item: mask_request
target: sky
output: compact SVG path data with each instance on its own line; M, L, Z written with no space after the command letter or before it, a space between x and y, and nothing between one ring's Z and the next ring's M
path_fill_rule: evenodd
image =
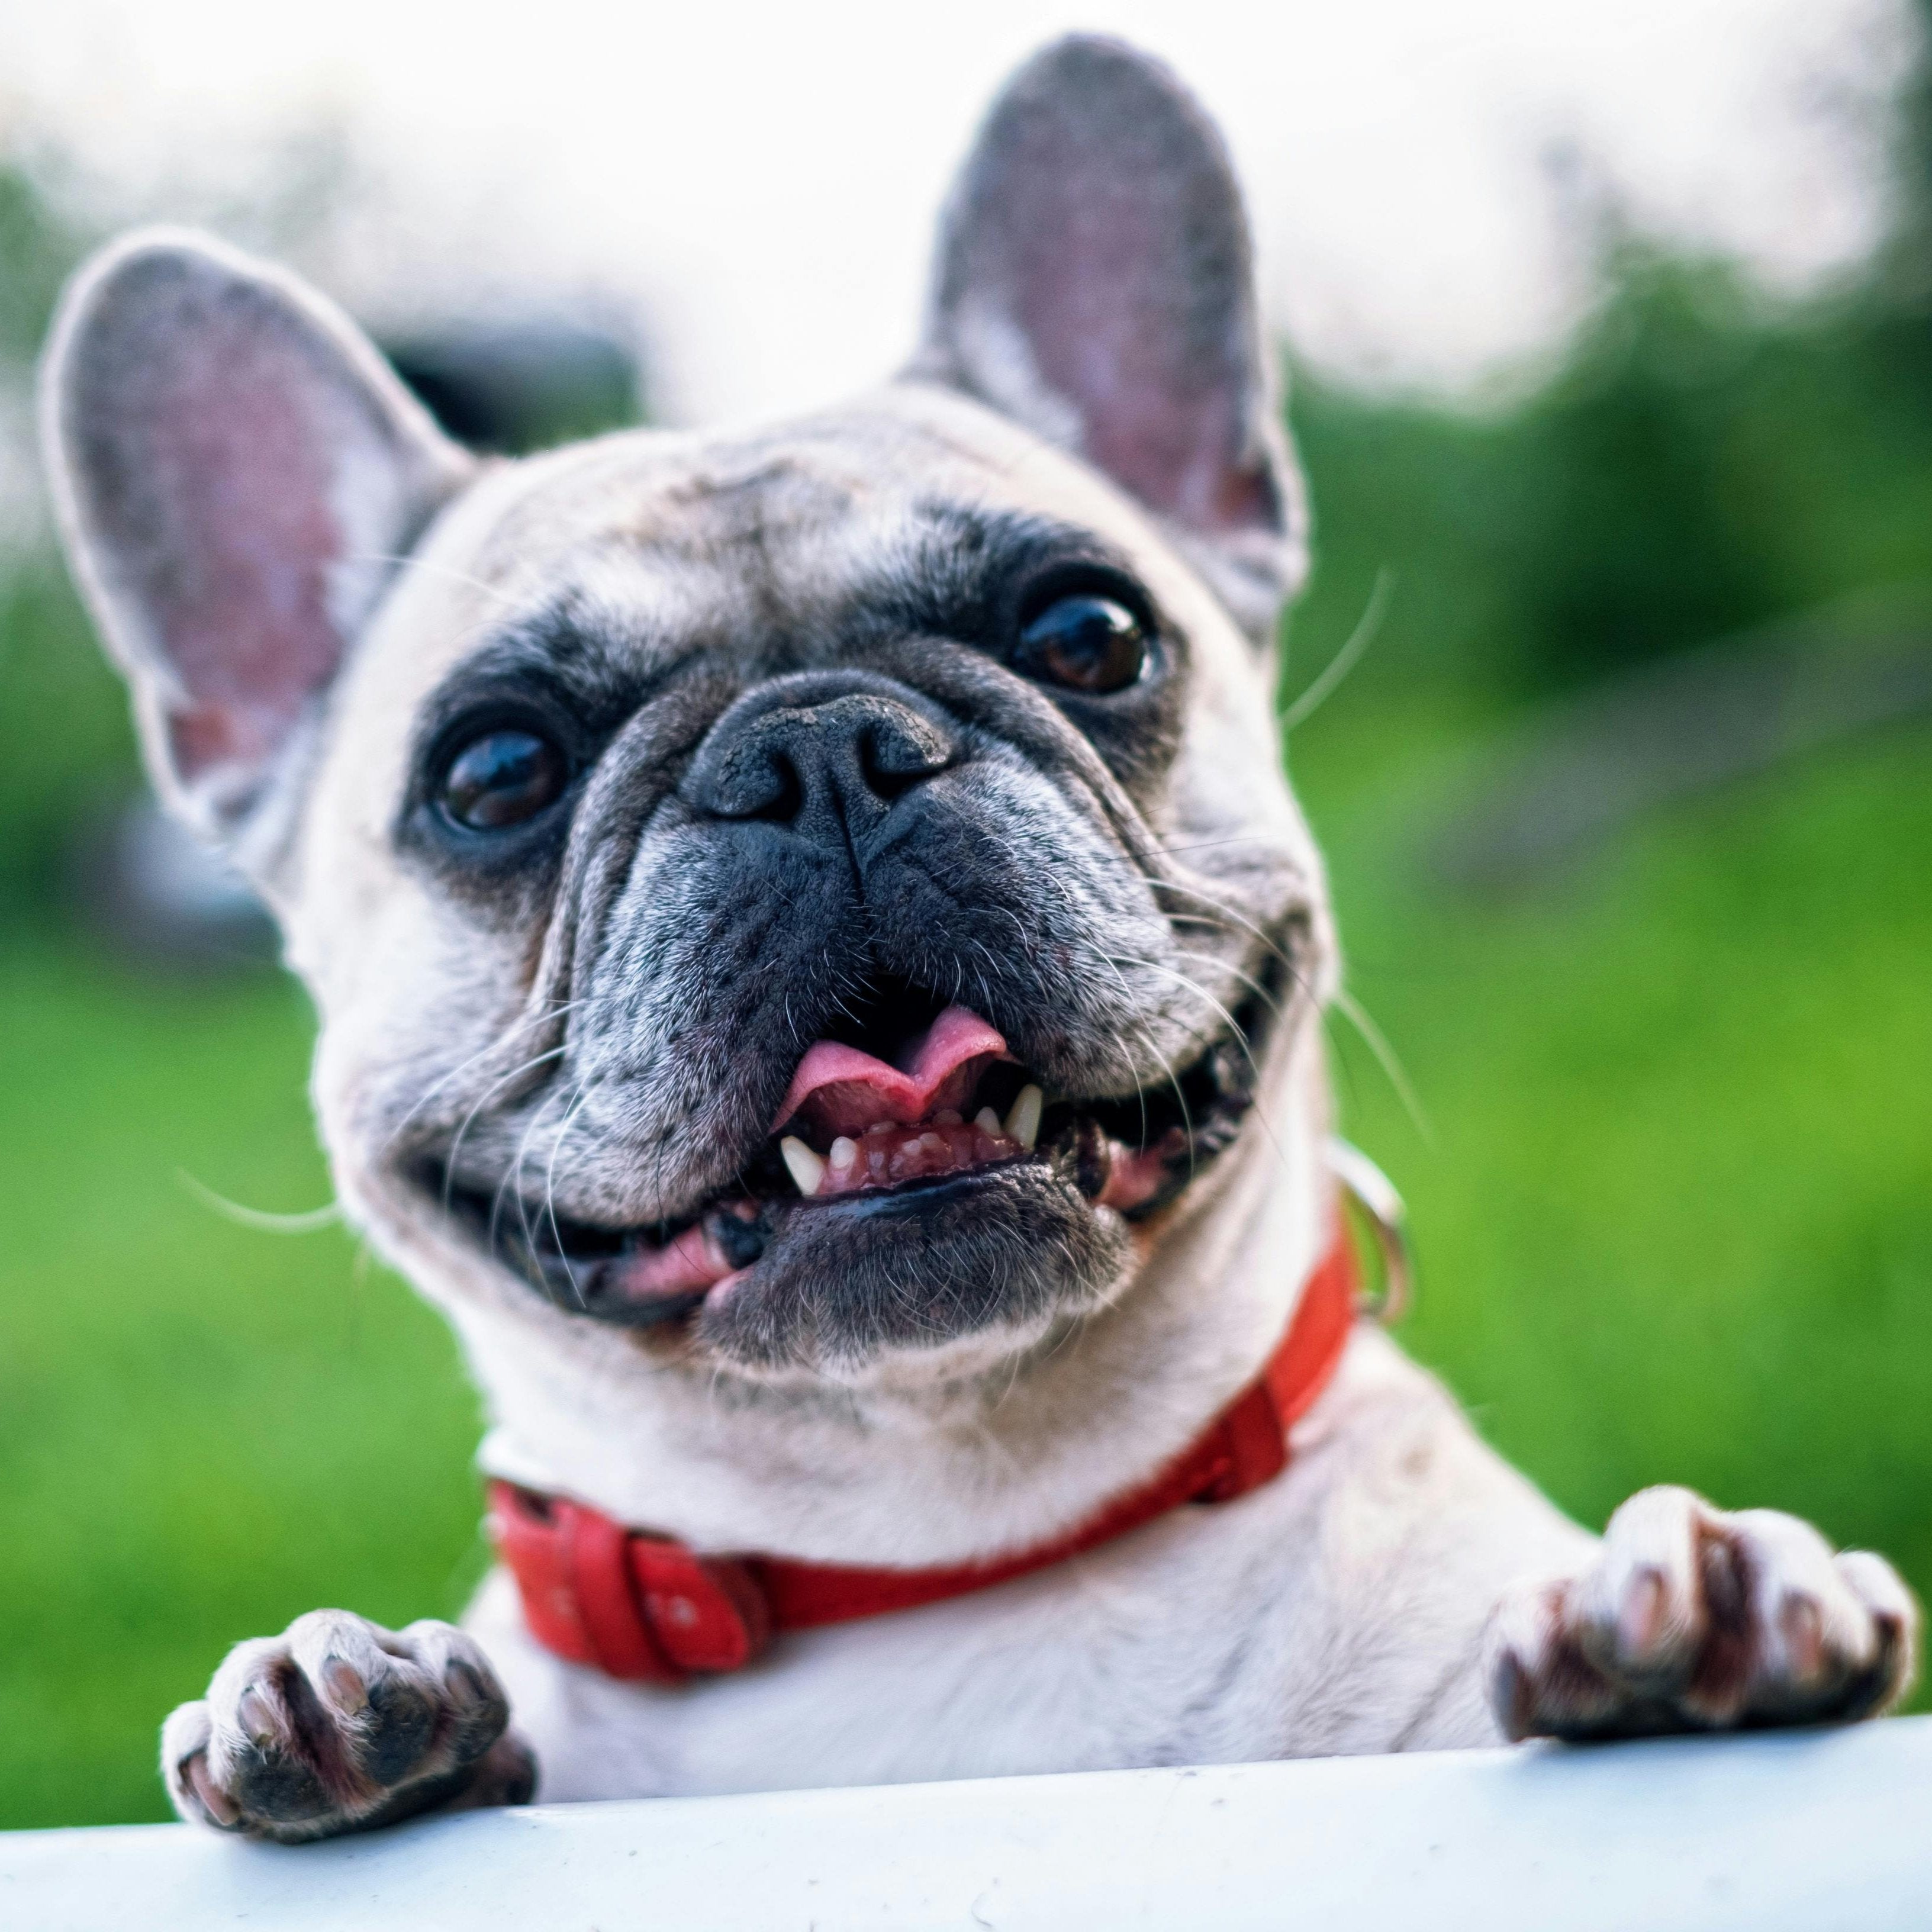
M542 5L349 0L298 8L250 0L16 0L0 8L0 132L51 136L77 155L114 212L176 216L250 198L278 133L339 125L365 185L355 223L310 263L352 305L401 316L521 285L602 297L646 318L656 408L670 420L726 419L813 405L876 380L904 355L916 325L934 212L979 116L1005 74L1046 38L1072 26L1121 33L1170 59L1222 121L1250 196L1269 315L1306 354L1366 380L1436 388L1491 382L1546 347L1573 314L1585 284L1568 179L1607 180L1644 220L1743 254L1774 282L1799 286L1830 274L1868 244L1880 215L1868 116L1906 45L1894 0L1118 0L1075 8L1048 0L979 0L956 9L838 0L784 5L544 0Z

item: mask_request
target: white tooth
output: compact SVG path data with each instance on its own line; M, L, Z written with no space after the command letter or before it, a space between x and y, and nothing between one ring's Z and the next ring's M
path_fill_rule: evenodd
M982 1107L975 1117L974 1125L988 1136L999 1136L1004 1131L998 1114L989 1106Z
M1004 1132L1025 1149L1032 1150L1036 1140L1043 1107L1042 1090L1036 1084L1029 1084L1020 1090L1004 1122Z
M834 1171L843 1173L854 1166L857 1154L856 1143L848 1136L841 1136L834 1138L829 1150L829 1164Z
M781 1139L779 1149L785 1164L802 1196L809 1198L817 1194L825 1173L825 1162L800 1139L788 1136Z

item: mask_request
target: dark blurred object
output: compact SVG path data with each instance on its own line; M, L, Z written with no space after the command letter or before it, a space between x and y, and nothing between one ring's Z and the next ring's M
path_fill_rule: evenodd
M642 375L638 356L614 332L586 321L554 315L460 321L437 330L387 338L382 346L398 371L452 437L478 451L516 455L639 422L644 419Z
M272 920L248 884L221 856L197 839L150 799L141 798L88 820L76 844L74 869L75 896L88 922L112 950L140 966L200 973L251 969L272 962L278 956L278 938Z
M1513 730L1502 752L1480 760L1485 776L1431 843L1430 868L1451 884L1483 891L1517 890L1557 876L1645 813L1770 770L1783 761L1883 724L1932 710L1932 596L1871 600L1778 624L1640 669L1557 709L1554 716Z

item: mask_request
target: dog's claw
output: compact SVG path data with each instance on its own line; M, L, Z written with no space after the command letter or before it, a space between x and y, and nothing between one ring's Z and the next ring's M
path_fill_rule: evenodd
M1582 1739L1856 1719L1875 1714L1899 1701L1915 1677L1920 1612L1910 1592L1889 1564L1870 1552L1834 1553L1810 1526L1772 1510L1722 1514L1683 1489L1656 1488L1635 1496L1613 1515L1593 1566L1580 1575L1527 1582L1512 1590L1492 1614L1484 1636L1484 1671L1496 1718L1507 1735Z
M239 1644L218 1668L206 1700L179 1707L163 1726L162 1768L173 1804L185 1819L221 1830L287 1842L326 1837L388 1822L440 1805L526 1802L535 1786L535 1762L526 1747L506 1731L508 1706L490 1666L472 1640L447 1624L425 1620L394 1633L344 1612L324 1610L298 1618L281 1637Z

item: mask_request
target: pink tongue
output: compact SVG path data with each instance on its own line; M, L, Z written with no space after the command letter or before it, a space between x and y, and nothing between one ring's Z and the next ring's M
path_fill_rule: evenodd
M963 1006L952 1006L941 1012L924 1034L908 1044L896 1066L853 1046L824 1040L814 1043L802 1058L773 1126L776 1132L800 1116L828 1135L855 1135L881 1121L913 1124L945 1109L962 1112L988 1059L1010 1058L1004 1038L987 1022Z

